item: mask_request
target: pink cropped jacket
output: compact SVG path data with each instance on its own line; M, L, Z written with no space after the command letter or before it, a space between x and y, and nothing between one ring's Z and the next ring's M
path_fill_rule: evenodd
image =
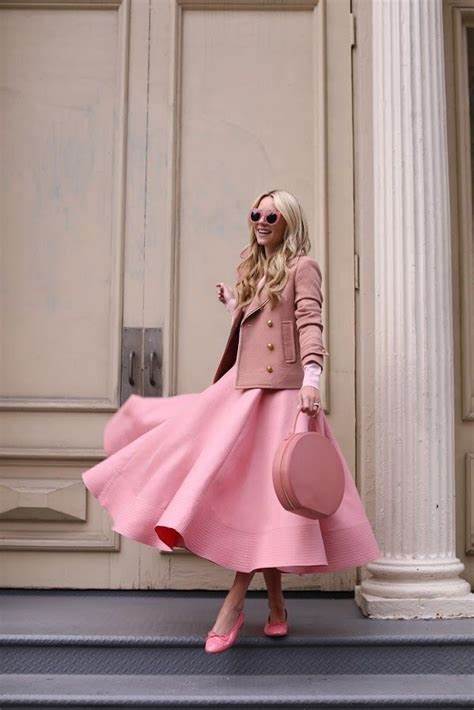
M303 366L310 362L317 362L322 368L324 357L330 354L323 345L322 305L323 299L321 289L322 277L319 265L311 256L299 255L289 265L289 277L280 296L280 300L271 310L269 297L265 295L265 289L255 295L246 308L239 306L234 310L228 339L213 378L213 384L237 362L235 387L242 389L254 387L299 389L302 385L304 373Z

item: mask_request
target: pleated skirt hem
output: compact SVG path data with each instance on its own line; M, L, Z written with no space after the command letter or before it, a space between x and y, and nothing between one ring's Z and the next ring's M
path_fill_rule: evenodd
M114 531L128 538L166 552L182 548L221 567L235 571L246 572L258 571L267 568L278 568L281 572L301 575L315 573L330 573L363 565L381 556L369 521L365 520L341 529L327 529L322 533L320 525L315 525L315 520L309 520L307 525L301 523L301 516L295 516L297 527L275 528L253 532L231 528L214 516L209 515L209 509L195 510L191 519L168 516L166 508L161 510L122 487L120 496L114 495L112 503L98 490L94 490L94 479L86 482L88 488L112 518ZM294 534L285 535L285 531L293 532L302 533L296 546ZM240 544L236 546L236 533Z

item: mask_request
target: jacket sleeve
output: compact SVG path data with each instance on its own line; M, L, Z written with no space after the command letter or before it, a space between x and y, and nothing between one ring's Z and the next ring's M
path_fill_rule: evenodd
M321 288L322 276L319 264L312 257L304 256L298 260L295 275L295 318L299 341L301 362L303 366L312 361L323 367L324 356L330 354L323 345L322 332L323 334L322 311L323 298Z

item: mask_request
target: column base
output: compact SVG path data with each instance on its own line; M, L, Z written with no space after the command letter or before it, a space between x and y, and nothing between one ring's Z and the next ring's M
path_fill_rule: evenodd
M355 586L355 601L365 616L372 618L387 619L427 619L470 618L474 617L474 593L468 593L462 596L446 597L393 598L376 596L363 591L363 583Z

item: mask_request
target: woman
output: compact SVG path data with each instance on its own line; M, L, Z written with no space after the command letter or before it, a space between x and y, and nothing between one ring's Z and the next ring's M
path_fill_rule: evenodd
M285 190L273 190L257 197L248 215L250 242L242 253L234 289L219 281L216 295L232 314L230 333L212 383L201 392L151 398L132 395L110 419L104 431L104 447L109 457L82 474L85 485L113 517L113 529L125 536L165 551L179 546L235 572L235 579L206 638L205 650L212 653L225 650L235 642L244 620L243 607L248 586L256 571L262 571L268 591L269 614L263 629L268 636L283 636L289 631L281 580L282 573L330 572L365 564L381 555L346 461L320 407L319 378L327 351L323 344L321 273L318 263L307 255L310 245L306 218L297 199ZM276 448L293 426L296 409L302 410L295 431L316 430L328 437L336 448L345 470L345 492L340 506L332 516L320 521L293 514L281 507L272 485L272 462Z

